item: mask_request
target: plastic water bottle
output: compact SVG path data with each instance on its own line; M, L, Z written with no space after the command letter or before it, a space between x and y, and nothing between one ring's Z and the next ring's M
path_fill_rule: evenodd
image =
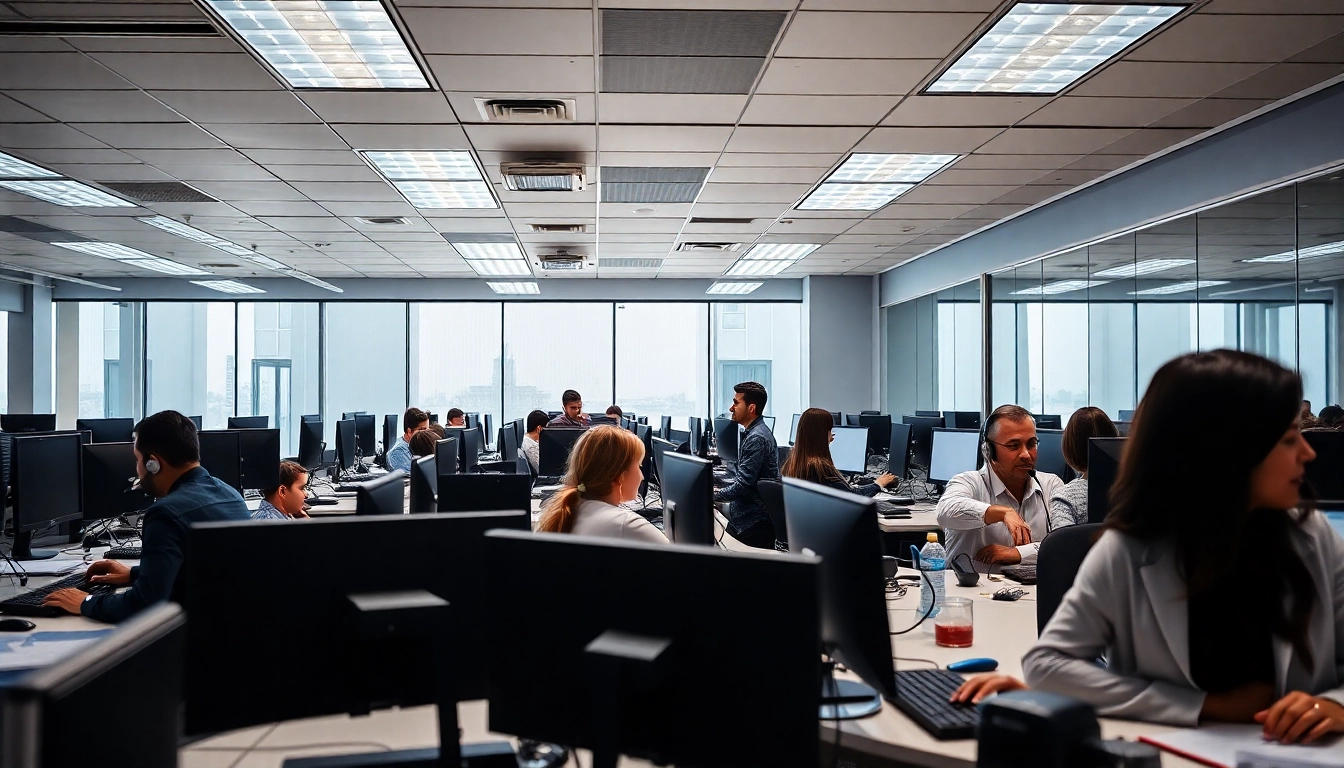
M935 606L929 616L930 620L937 615L938 607L944 602L945 590L945 580L946 551L938 541L938 534L930 531L927 535L927 542L919 552L919 568L921 572L921 589L918 616L923 617L931 605Z

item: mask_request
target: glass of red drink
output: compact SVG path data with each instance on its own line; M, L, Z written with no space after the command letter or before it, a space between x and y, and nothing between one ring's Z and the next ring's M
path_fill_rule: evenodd
M972 646L974 636L973 621L973 601L967 598L949 597L944 600L934 621L935 627L935 641L939 646L959 648Z

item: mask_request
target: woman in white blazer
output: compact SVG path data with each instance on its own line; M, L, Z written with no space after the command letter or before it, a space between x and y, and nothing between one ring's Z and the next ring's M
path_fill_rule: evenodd
M1191 726L1202 720L1263 723L1268 739L1309 742L1344 729L1344 540L1299 497L1305 465L1316 456L1299 432L1302 385L1298 375L1267 359L1236 351L1222 350L1174 358L1156 373L1138 409L1114 487L1105 530L1084 561L1074 585L1022 663L1028 685L1088 701L1101 715Z

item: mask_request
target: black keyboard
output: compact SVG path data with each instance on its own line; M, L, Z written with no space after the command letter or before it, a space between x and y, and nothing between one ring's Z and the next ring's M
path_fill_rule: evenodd
M142 555L142 546L115 546L110 548L104 553L104 557L110 559L141 559Z
M43 600L54 591L66 588L76 588L92 594L106 594L115 592L118 587L108 584L91 584L86 582L83 571L62 578L57 581L0 602L0 613L11 615L49 617L64 615L65 612L57 608L42 605Z
M344 475L340 478L341 483L347 484L367 482L375 479L381 475L370 473L362 473L358 474L348 474Z
M979 710L973 705L954 705L949 702L950 695L963 683L963 678L958 674L944 670L915 670L896 673L897 698L894 703L904 713L937 739L944 740L974 738L979 722Z

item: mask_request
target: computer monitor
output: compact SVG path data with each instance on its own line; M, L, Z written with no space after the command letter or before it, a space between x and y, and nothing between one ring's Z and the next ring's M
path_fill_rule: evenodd
M424 456L413 459L410 473L409 512L413 514L424 513L432 513L437 511L437 496L438 480L435 456Z
M241 475L241 453L239 433L237 430L203 430L198 433L201 464L211 476L241 492L243 489Z
M1063 434L1062 430L1049 430L1037 429L1038 442L1037 459L1035 468L1037 472L1043 472L1056 475L1066 483L1073 479L1074 473L1065 460L1062 448L1062 442Z
M925 417L937 417L945 420L941 411L931 410L916 410L915 415Z
M513 427L512 423L500 427L497 433L497 449L500 454L501 461L508 462L515 462L518 456L519 442Z
M713 422L716 451L720 459L726 464L735 465L738 459L738 449L742 427L730 418L722 417L716 417Z
M1128 436L1132 422L1130 421L1115 421L1114 423L1117 429L1119 436Z
M659 481L660 487L664 476L664 455L670 453L674 454L677 453L678 445L674 442L657 437L650 437L650 450L653 460L655 474Z
M844 426L860 426L859 418L860 414L856 413L844 413Z
M323 438L324 424L319 420L309 420L305 418L299 425L299 444L297 462L307 469L314 470L321 467L324 463L323 456L325 445Z
M101 443L81 446L81 465L79 479L81 514L84 522L115 518L141 511L154 502L145 491L129 491L137 476L137 462L131 442Z
M336 443L335 449L338 467L342 471L347 471L355 465L355 452L357 445L355 422L353 419L342 419L336 423L336 429L335 433Z
M486 691L486 629L486 549L481 538L486 530L528 522L525 513L490 512L471 515L390 515L330 517L297 521L230 521L192 525L187 532L187 554L179 581L181 601L189 616L185 668L185 731L193 736L288 720L436 703L444 746L457 740L456 709L450 702L484 698ZM382 618L371 598L377 594L384 604L396 600L407 607L395 622ZM242 649L272 647L279 637L304 652L253 654ZM331 568L332 553L347 553L358 559L358 567ZM306 583L302 600L274 587L278 583ZM239 551L265 568L237 568ZM424 604L434 598L448 602L446 613Z
M1317 499L1335 502L1344 501L1344 432L1332 431L1305 431L1303 436L1316 453L1316 458L1305 466L1305 478L1311 491Z
M1088 452L1088 523L1103 523L1109 511L1109 492L1116 478L1127 438L1093 438L1089 439Z
M454 437L449 437L436 441L435 445L436 471L438 477L457 474L459 467L459 441Z
M795 413L792 418L789 436L789 441L790 445L796 442L797 429L801 414Z
M620 426L619 420L614 417L603 415L593 415L589 417L589 425L590 427L607 425L605 426Z
M819 648L817 559L727 552L715 548L655 545L569 535L495 531L487 534L485 550L490 593L485 667L489 669L489 730L581 748L599 748L594 765L615 765L617 752L663 765L818 765ZM622 649L665 647L657 661L620 660ZM716 726L706 719L706 707L733 714L732 725ZM752 599L744 601L721 587L727 584L752 584ZM536 627L548 627L544 653L537 650ZM536 578L545 573L564 574L563 578ZM650 584L656 584L657 599L651 599Z
M493 422L493 414L487 413L481 415L482 446L489 448L489 442L488 438L495 433Z
M881 709L881 697L895 699L897 691L890 633L878 515L875 501L858 495L791 478L782 479L789 547L792 551L821 558L821 640L824 652L859 676L866 686L848 682L839 693L870 697L860 712Z
M760 417L765 424L771 431L773 433L775 426L776 422L776 418L773 416L767 416L769 415Z
M15 560L34 560L55 557L57 550L32 550L31 545L34 532L50 525L81 519L80 477L81 433L70 432L61 434L14 436L12 440L12 468L10 489L13 506L13 526L16 533L10 556Z
M439 424L440 422L439 414L430 412L428 414L430 424Z
M673 452L663 454L662 470L666 475L660 475L665 527L668 538L674 543L716 545L712 464L706 460Z
M276 429L242 429L237 431L239 436L240 466L240 481L244 489L264 490L277 487L279 483L280 443L280 431Z
M382 427L382 444L384 453L390 450L395 445L397 440L402 435L398 429L398 416L394 414L389 414L384 416Z
M310 414L308 415L301 415L301 422L322 422L321 414Z
M878 414L859 414L859 425L868 429L868 450L872 453L888 453L890 446L890 442L892 422L890 415Z
M458 442L459 468L462 473L474 472L479 464L479 456L481 449L481 436L478 428L462 427L458 428L450 427L445 430L446 436L457 438Z
M341 419L344 420L353 420L358 415L363 415L368 413L365 411L358 411L356 412L343 412Z
M911 438L911 425L903 423L891 423L888 457L888 472L899 478L907 478Z
M539 458L538 475L543 477L560 476L565 473L570 452L574 445L585 430L577 428L548 427L541 429L538 448Z
M928 478L930 483L945 484L959 473L977 470L977 458L979 454L979 431L941 428L934 428L932 432L931 458L929 463Z
M977 411L944 411L943 415L946 427L954 429L970 429L979 430L981 423L981 414Z
M1035 420L1037 429L1055 429L1059 430L1063 428L1062 416L1055 414L1032 414L1032 418Z
M1135 410L1118 409L1118 418L1122 421L1132 421L1134 416Z
M76 419L76 430L90 431L92 443L114 443L133 442L134 419L129 418L105 418L101 419Z
M173 768L178 765L179 718L182 696L186 618L178 605L160 602L107 632L91 643L45 667L23 674L0 688L0 739L8 756L19 756L13 764L38 768L63 768L91 763L149 768ZM93 717L113 738L82 738L71 733L71 724Z
M0 431L8 433L43 432L56 431L56 414L0 414Z
M480 422L480 414L477 412L464 412L464 423L467 429L475 429L479 428Z
M691 445L691 435L689 431L678 430L674 429L669 429L667 433L667 440L675 443L679 446L686 444L691 451L695 448Z
M264 429L269 428L269 416L236 416L227 418L227 429Z
M902 416L902 422L911 426L911 464L923 468L928 468L931 457L932 429L945 427L945 420L940 413L935 416Z
M644 444L647 452L649 445L649 441L652 434L651 428L648 424L640 423L633 424L633 430L642 443Z
M671 428L671 417L665 415L660 417L660 426L658 432L658 436L665 440L670 439L669 435Z
M519 511L528 512L530 525L531 491L532 480L530 474L525 475L515 474L474 474L446 475L439 478L437 511L441 513L455 513L489 511Z
M862 427L832 426L834 438L829 445L832 460L839 472L853 474L863 474L866 470L868 438L868 430Z
M198 432L203 429L203 416L188 416L187 418L192 421L196 428Z
M356 441L361 454L367 457L375 456L377 452L377 432L374 414L360 413L352 417L355 423Z
M408 474L401 470L394 470L380 477L356 485L356 515L401 515L405 513L405 504L404 481Z
M697 455L703 455L705 451L705 443L704 424L703 420L698 417L690 417L688 420L688 441L691 453Z

